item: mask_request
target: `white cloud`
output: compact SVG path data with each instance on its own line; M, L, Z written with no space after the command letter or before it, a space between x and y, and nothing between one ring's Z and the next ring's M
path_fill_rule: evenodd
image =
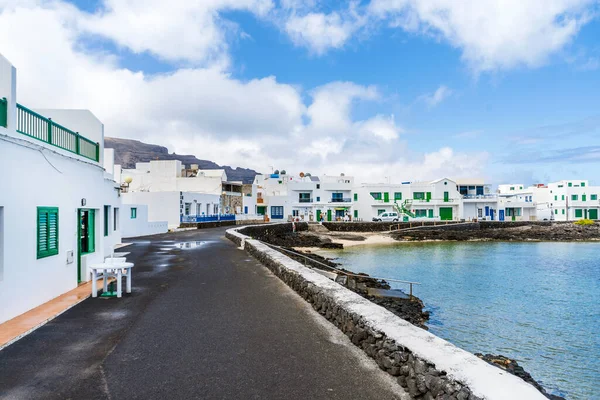
M378 115L368 120L357 123L357 127L360 134L367 137L371 136L377 139L385 141L391 141L397 139L402 131L395 123L394 116L387 117L382 115Z
M444 85L440 85L434 93L428 94L423 95L419 97L420 100L425 102L429 108L433 108L452 95L453 91Z
M166 60L178 61L182 60L198 63L214 62L227 56L227 34L236 30L236 25L220 17L219 11L238 10L251 12L264 17L273 7L272 0L206 0L202 1L172 0L166 2L162 0L104 0L104 9L99 13L88 15L80 20L81 28L91 33L101 35L137 53L150 52Z
M365 180L381 174L409 179L426 179L483 168L485 160L482 156L465 155L446 149L439 154L421 155L410 151L406 142L402 140L402 129L392 116L379 114L356 119L353 105L363 102L381 101L381 96L376 87L358 85L351 82L333 82L307 91L295 85L279 82L273 75L244 81L233 78L221 63L181 68L167 74L149 75L120 67L116 55L99 51L93 52L81 46L81 39L90 31L84 18L90 18L74 7L57 0L39 6L0 8L0 50L18 68L18 87L19 103L36 108L88 108L104 122L106 135L135 139L168 146L171 151L190 154L219 163L268 171L271 164L291 171L297 168L314 173L352 173ZM163 57L187 57L198 43L179 49L167 49L161 38L150 35L143 39L132 39L128 46L158 53ZM122 21L120 14L112 21Z
M398 26L408 31L433 35L446 41L463 52L463 59L477 72L511 68L522 65L529 67L537 67L545 63L550 56L568 45L584 24L588 22L591 14L585 7L595 4L595 0L546 0L542 2L535 0L464 0L460 1L448 0L373 0L368 7L370 13L389 22L393 26Z
M285 29L295 44L301 46L305 46L318 54L322 54L330 49L341 48L351 36L358 27L352 22L344 21L336 11L329 14L317 13L311 13L301 16L294 16L290 17L285 25Z

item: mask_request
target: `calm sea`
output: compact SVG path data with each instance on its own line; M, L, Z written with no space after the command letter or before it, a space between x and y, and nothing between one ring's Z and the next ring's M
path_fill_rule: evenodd
M421 243L384 246L361 246L340 250L326 251L324 255L335 257L347 268L356 272L365 272L372 275L421 282L414 293L423 300L431 314L429 325L431 332L469 351L504 355L516 359L539 382L550 392L572 399L600 399L599 385L600 381L600 244L590 243Z

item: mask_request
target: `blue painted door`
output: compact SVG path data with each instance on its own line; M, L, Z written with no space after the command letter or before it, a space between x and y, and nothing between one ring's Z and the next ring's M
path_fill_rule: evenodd
M248 206L244 206L244 214L248 214Z
M490 208L489 206L485 206L485 215L486 217L490 216Z
M490 217L492 221L495 220L494 215L494 211L495 211L494 209L490 209Z
M504 214L504 210L499 210L499 221L504 221L505 219Z

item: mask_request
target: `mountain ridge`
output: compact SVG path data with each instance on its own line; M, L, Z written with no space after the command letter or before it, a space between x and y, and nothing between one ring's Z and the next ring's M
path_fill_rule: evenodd
M137 162L148 162L154 160L178 160L188 167L191 164L198 164L200 169L224 169L230 181L240 181L251 184L258 172L251 169L237 167L233 168L229 166L221 166L214 162L209 160L202 160L193 155L181 155L169 152L167 147L158 145L145 143L138 140L107 137L105 136L104 141L105 148L112 148L115 152L115 164L118 164L127 169L134 169Z

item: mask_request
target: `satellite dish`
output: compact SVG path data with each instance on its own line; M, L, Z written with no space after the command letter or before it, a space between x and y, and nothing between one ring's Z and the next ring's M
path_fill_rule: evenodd
M125 176L124 182L128 184L130 184L132 182L133 178L129 176L127 176L126 178Z
M301 171L299 175L301 178L305 177L305 174L302 172Z

